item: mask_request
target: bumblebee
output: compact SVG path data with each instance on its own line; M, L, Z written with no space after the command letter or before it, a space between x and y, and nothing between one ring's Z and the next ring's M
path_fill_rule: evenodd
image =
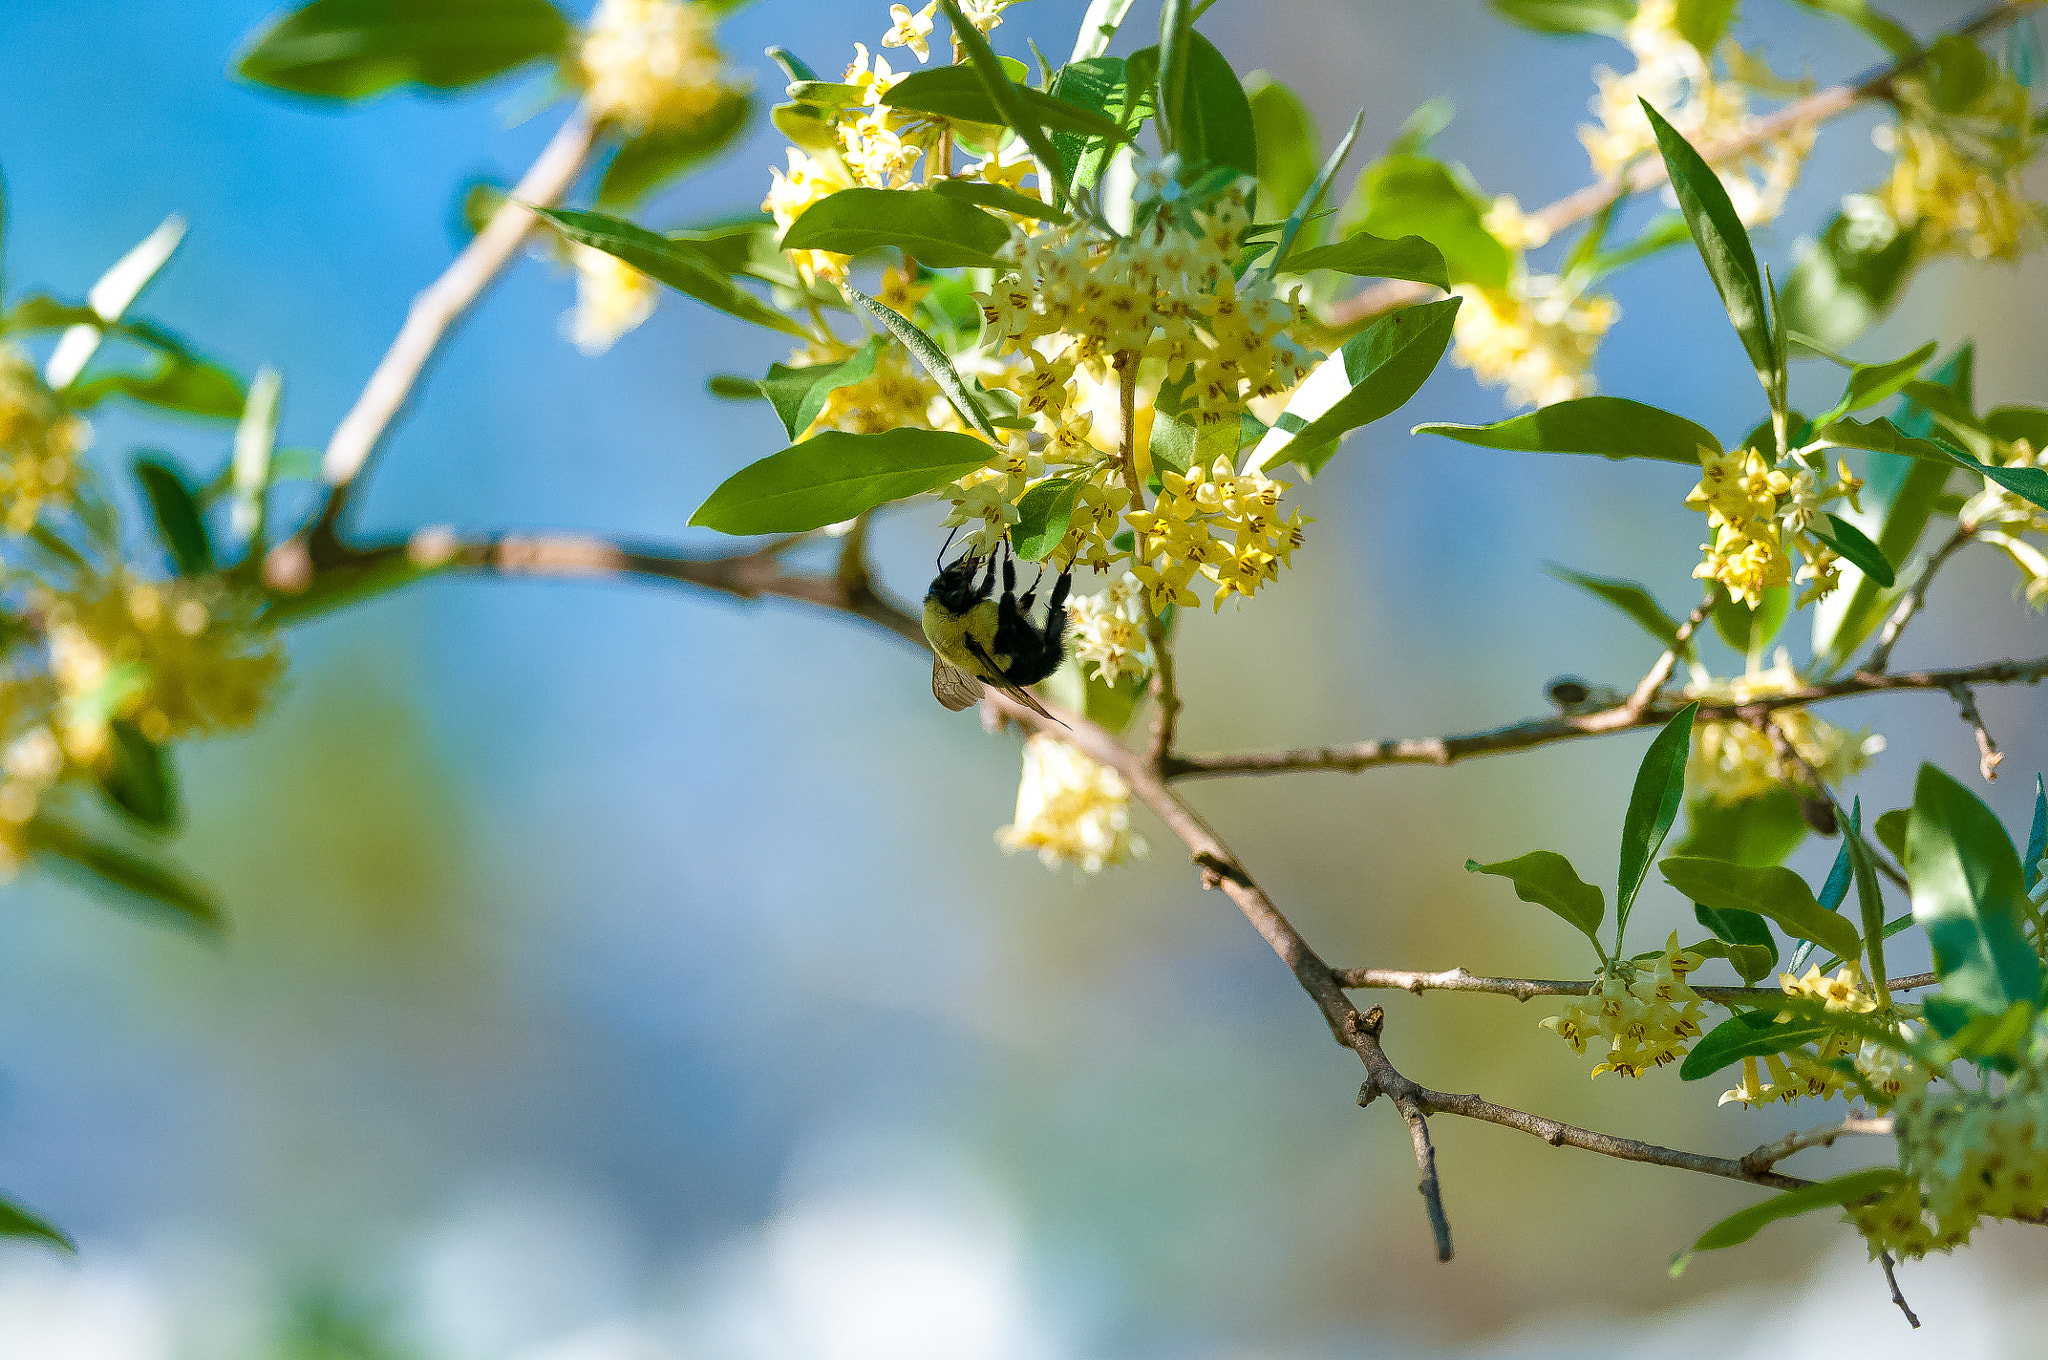
M934 652L932 690L939 702L950 711L962 710L980 700L984 685L992 685L1043 717L1057 721L1024 687L1046 679L1063 663L1071 566L1056 577L1043 624L1030 621L1037 583L1020 598L1015 594L1015 562L1005 553L1000 564L1003 586L1000 599L992 599L998 566L996 553L984 560L965 555L940 569L924 600L923 629Z

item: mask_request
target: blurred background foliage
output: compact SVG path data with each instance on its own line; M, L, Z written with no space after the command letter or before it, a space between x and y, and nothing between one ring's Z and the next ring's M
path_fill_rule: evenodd
M188 748L186 862L220 891L232 928L215 944L138 921L38 877L0 893L0 1179L79 1236L78 1261L0 1247L0 1354L85 1360L452 1360L712 1356L919 1357L1788 1354L1843 1336L1871 1356L1938 1344L1958 1355L2022 1355L2048 1309L2039 1230L1993 1229L1968 1256L1902 1272L1929 1330L1909 1338L1850 1231L1815 1215L1666 1279L1667 1257L1754 1189L1583 1156L1485 1125L1436 1124L1459 1260L1432 1261L1399 1121L1352 1105L1359 1074L1264 945L1220 896L1203 896L1156 827L1150 863L1083 881L998 853L1018 752L931 704L917 655L847 621L642 585L444 579L295 630L289 694L253 735ZM392 95L346 114L262 92L223 74L261 5L97 2L0 9L10 272L21 285L72 295L171 210L193 229L149 310L243 372L274 363L288 376L282 443L324 443L406 308L457 248L464 186L517 176L551 130L518 77L455 100ZM1399 416L1361 434L1303 496L1317 523L1285 590L1239 619L1190 618L1183 646L1184 744L1196 750L1464 731L1536 713L1555 674L1626 686L1654 659L1626 620L1538 571L1551 558L1689 599L1698 532L1684 469L1490 452L1407 436L1412 419L1495 420L1500 400L1447 364ZM711 400L705 373L764 371L782 345L675 297L603 359L583 359L560 332L570 281L537 260L517 267L439 359L364 498L362 530L568 528L713 546L683 525L712 485L781 442L768 408ZM1545 844L1592 865L1609 857L1644 733L1456 767L1204 784L1194 799L1333 962L1568 976L1584 970L1570 933L1460 866ZM1611 42L1536 39L1468 5L1299 0L1286 6L1216 5L1203 25L1235 65L1287 79L1331 138L1363 103L1368 148L1437 94L1459 105L1439 151L1532 206L1585 182L1574 129ZM1661 1094L1600 1081L1512 1000L1399 993L1383 1000L1396 1061L1423 1082L1674 1145L1734 1154L1823 1112L1745 1114L1660 1071ZM1622 276L1599 381L1739 437L1758 413L1751 376L1695 256L1679 251ZM1936 265L1859 355L1976 339L1980 406L2044 397L2040 259L2013 269ZM1989 554L1956 564L1898 656L1904 666L2037 654L2045 629ZM883 7L758 0L724 22L723 45L765 91L783 79L759 52L783 43L827 73L887 25ZM1944 699L1891 696L1829 710L1892 742L1857 789L1874 808L1904 805L1921 758L1968 769L1971 737ZM639 212L655 226L753 207L783 142L767 127ZM1829 128L1766 259L1882 170L1865 112ZM1821 20L1759 2L1748 19L1779 65L1837 80L1876 56ZM1980 693L2010 774L1988 796L2012 826L2048 753L2041 694ZM903 513L878 528L884 583L908 597L929 577L933 516ZM1034 0L1005 19L1053 53L1070 43L1080 0ZM102 455L163 433L112 407L95 418ZM1658 886L1637 907L1645 939L1691 916ZM194 427L171 443L195 468L217 457L219 433ZM1928 0L1910 18L1928 32L1966 7ZM1806 1153L1817 1175L1868 1152ZM1832 850L1809 844L1791 862L1819 874Z

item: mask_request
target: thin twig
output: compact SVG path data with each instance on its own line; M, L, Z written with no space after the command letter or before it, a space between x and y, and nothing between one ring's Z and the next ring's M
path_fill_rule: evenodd
M1906 1318L1912 1329L1920 1329L1921 1322L1908 1304L1902 1293L1896 1278L1894 1261L1889 1252L1880 1250L1879 1257L1890 1291L1892 1300Z
M1537 718L1475 733L1425 738L1374 740L1355 744L1284 751L1177 756L1168 763L1168 774L1175 779L1313 771L1357 772L1388 765L1449 765L1461 760L1663 724L1684 705L1679 698L1664 698L1635 713L1626 703L1599 710ZM1946 691L1953 685L2036 683L2048 674L2048 656L2023 661L2006 660L1968 668L1878 675L1862 673L1755 699L1743 704L1702 704L1698 721L1738 722L1751 712L1768 712L1863 694L1900 691Z
M1854 81L1809 94L1753 122L1732 137L1698 148L1710 164L1734 160L1799 127L1827 122L1869 99L1888 96L1894 80L1926 61L1925 51L1871 71ZM1643 157L1622 176L1591 184L1528 215L1550 239L1572 225L1590 219L1622 196L1640 194L1665 184L1669 173L1661 157ZM1331 308L1332 323L1348 327L1439 293L1431 285L1394 280L1371 286ZM1960 36L1970 36L1998 28L2038 5L2042 0L2026 0L2022 3L1996 5L1954 30Z
M1434 972L1424 972L1374 968L1338 969L1335 976L1339 986L1348 990L1398 989L1420 994L1426 991L1468 992L1510 996L1522 1002L1540 996L1586 996L1594 983L1589 980L1564 980L1478 976L1460 968ZM1694 984L1692 990L1707 1002L1740 1003L1783 997L1781 989L1766 987L1729 987ZM1890 980L1887 986L1896 991L1931 986L1937 981L1932 972Z
M1688 648L1692 636L1717 605L1721 596L1718 584L1709 588L1705 597L1674 634L1672 646L1665 651L1642 680L1627 702L1626 709L1639 715L1647 709L1670 678L1680 657Z
M1887 669L1894 646L1907 625L1924 605L1930 587L1937 573L1958 550L1972 539L1976 531L1975 525L1961 525L1928 560L1915 582L1884 626L1870 656L1859 671L1866 674L1882 675Z
M437 280L415 298L398 333L354 404L335 430L324 455L322 472L329 489L314 525L271 551L265 577L276 585L303 587L317 569L349 557L339 538L339 525L366 465L404 407L427 364L454 327L515 257L537 219L523 204L552 205L568 191L589 161L598 137L598 128L580 109L569 117L495 213Z
M1972 729L1980 755L1980 773L1987 782L1996 782L1997 770L2003 758L1978 709L1972 692L1968 686L1959 683L1949 687L1950 694L1954 697L1961 717Z
M1758 1172L1769 1170L1779 1162L1801 1151L1816 1147L1830 1147L1841 1138L1847 1136L1891 1136L1894 1132L1894 1121L1889 1116L1877 1117L1850 1114L1839 1123L1801 1132L1795 1132L1760 1146L1739 1160L1745 1169Z

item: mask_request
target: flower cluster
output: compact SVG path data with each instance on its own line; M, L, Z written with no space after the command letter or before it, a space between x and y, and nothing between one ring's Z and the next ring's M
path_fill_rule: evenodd
M1777 1053L1743 1059L1740 1085L1722 1094L1719 1103L1737 1102L1753 1107L1810 1096L1828 1100L1838 1091L1853 1092L1857 1085L1834 1064L1843 1057L1850 1058L1860 1076L1875 1090L1893 1097L1907 1085L1924 1084L1928 1076L1889 1047L1835 1031L1816 1044L1791 1046ZM1844 963L1832 977L1824 976L1815 964L1803 978L1781 973L1778 984L1786 995L1819 1001L1830 1011L1862 1015L1877 1011L1878 999L1867 990L1857 962ZM1910 1039L1911 1028L1900 1023L1900 1033Z
M1481 383L1506 387L1510 405L1540 406L1590 395L1596 386L1589 368L1603 336L1620 315L1611 297L1582 295L1564 289L1555 277L1530 275L1518 266L1505 289L1461 284L1453 291L1464 300L1454 323L1454 363L1471 369ZM1515 232L1522 241L1530 239L1525 224L1505 222L1498 206L1490 216L1501 232Z
M1829 505L1841 500L1856 508L1861 483L1841 461L1837 480L1822 482L1823 473L1793 458L1773 464L1755 449L1745 447L1724 453L1701 447L1702 478L1685 500L1690 508L1707 511L1714 541L1701 547L1705 558L1693 573L1694 577L1719 581L1733 597L1757 608L1764 588L1790 584L1794 580L1812 583L1799 599L1800 606L1831 591L1840 583L1839 557L1810 532ZM1795 578L1787 550L1789 544L1804 560Z
M1685 777L1688 794L1726 805L1752 800L1797 780L1798 772L1789 767L1769 737L1746 722L1703 721L1696 724ZM1771 722L1797 756L1830 786L1838 786L1867 767L1871 758L1885 750L1885 738L1866 729L1849 732L1794 706L1772 711ZM1803 683L1782 649L1774 666L1746 676L1691 685L1684 693L1709 705L1737 707L1797 689Z
M1806 86L1777 79L1762 62L1728 43L1725 74L1719 75L1678 28L1677 0L1643 0L1622 36L1638 63L1626 76L1601 66L1593 73L1599 92L1589 106L1601 123L1579 129L1596 174L1611 179L1637 157L1656 153L1656 138L1637 101L1646 99L1694 146L1710 146L1741 133L1749 122L1749 96L1782 97L1803 93ZM1800 125L1717 169L1744 226L1754 227L1775 219L1796 182L1816 136L1812 125Z
M1128 512L1125 518L1137 535L1133 574L1143 585L1150 608L1157 614L1168 602L1187 607L1201 603L1189 585L1198 572L1217 584L1213 604L1217 610L1232 593L1249 598L1262 583L1274 581L1304 537L1305 522L1298 508L1282 521L1276 508L1287 485L1255 472L1235 475L1230 457L1220 454L1211 468L1191 467L1186 474L1163 473L1161 492L1152 510Z
M2036 608L2048 607L2048 553L2020 536L2027 533L2048 536L2048 513L1986 477L1982 490L1959 510L1959 522L1975 531L1977 539L2006 552L2021 573L2021 590L2026 600ZM2027 440L2017 440L1995 457L2003 466L2048 468L2048 449L2037 453Z
M901 3L889 5L892 26L880 43L885 47L911 49L921 64L929 60L929 41L939 0L932 0L914 13ZM1002 24L1001 14L1014 0L962 0L961 10L972 26L985 35Z
M2038 1062L2011 1076L1997 1095L1987 1088L1922 1088L1902 1095L1893 1109L1901 1168L1910 1178L1874 1204L1850 1207L1848 1217L1866 1237L1873 1257L1883 1250L1910 1259L1964 1245L1981 1219L2039 1218L2048 1211L2048 1083Z
M60 509L69 504L76 491L80 475L79 457L90 444L90 426L64 409L27 355L10 346L0 346L0 522L9 534L23 534L33 527L45 509Z
M587 103L594 117L618 124L635 134L684 132L706 120L742 92L730 78L713 36L712 20L704 8L687 0L601 0L584 35L578 59Z
M2028 88L2008 74L1992 73L1986 87L1968 107L1954 113L1938 110L1922 79L1901 79L1895 93L1902 120L1894 127L1878 127L1872 134L1877 146L1895 156L1892 172L1880 190L1857 205L1862 215L1901 230L1918 230L1917 250L1923 257L1954 252L1976 259L2015 260L2025 248L2039 241L2048 209L2025 198L2021 172L2043 149L2044 135L2032 116ZM1890 238L1880 227L1878 245Z
M1129 828L1130 791L1123 778L1050 734L1039 733L1026 740L1014 823L997 831L997 841L1009 852L1032 848L1048 867L1074 865L1089 874L1145 856L1147 844Z
M1541 1020L1539 1026L1556 1031L1578 1054L1584 1054L1590 1042L1606 1041L1609 1048L1591 1075L1611 1071L1638 1079L1648 1068L1665 1065L1684 1056L1687 1040L1700 1034L1704 1005L1685 979L1705 961L1703 955L1682 950L1673 931L1663 952L1648 961L1613 960L1605 965L1584 999L1567 1002L1562 1014Z
M1124 677L1139 678L1149 673L1153 663L1145 630L1144 582L1129 571L1098 594L1078 596L1068 602L1068 650L1079 666L1094 665L1096 679L1112 686Z

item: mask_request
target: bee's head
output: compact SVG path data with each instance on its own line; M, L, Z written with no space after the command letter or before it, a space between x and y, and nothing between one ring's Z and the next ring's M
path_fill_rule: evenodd
M977 589L975 578L982 563L971 555L964 555L951 564L943 566L931 584L927 598L935 602L950 613L964 614L986 594L985 590Z

